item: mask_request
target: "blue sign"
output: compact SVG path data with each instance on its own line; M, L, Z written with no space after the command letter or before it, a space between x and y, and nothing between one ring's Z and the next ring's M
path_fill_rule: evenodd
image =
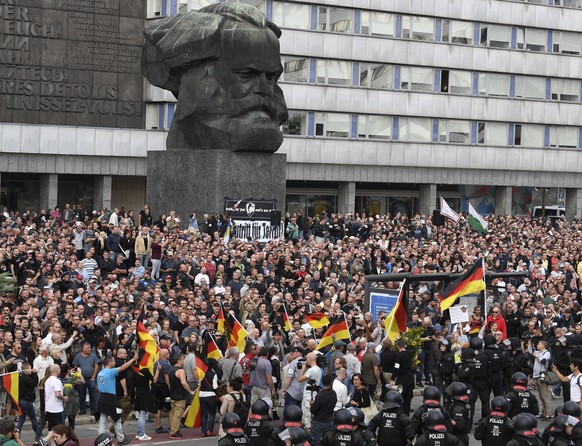
M366 295L366 307L372 314L373 320L377 320L380 312L383 311L388 315L395 306L398 299L399 290L392 290L381 288L368 288Z

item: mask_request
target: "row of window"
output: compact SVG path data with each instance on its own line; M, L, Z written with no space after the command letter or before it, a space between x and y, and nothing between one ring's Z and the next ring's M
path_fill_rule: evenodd
M313 83L330 85L362 87L390 90L401 90L488 96L508 97L575 102L581 101L582 81L578 79L564 79L514 75L499 73L487 73L413 66L398 66L386 64L319 59L291 56L282 56L284 70L280 81L299 83Z
M473 145L504 146L514 146L538 148L550 147L555 148L582 148L582 133L579 127L493 122L480 122L465 120L455 120L409 117L399 117L376 115L357 115L345 113L332 113L289 110L289 121L282 126L283 133L292 136L304 136L338 138L386 140L425 143L443 143Z

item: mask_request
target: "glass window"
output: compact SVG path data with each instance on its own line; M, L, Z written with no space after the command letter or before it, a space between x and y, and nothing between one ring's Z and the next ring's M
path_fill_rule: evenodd
M434 90L434 68L412 67L401 67L401 90L418 91L426 91L430 92Z
M392 127L392 117L385 116L361 115L358 118L358 138L380 139L387 140L391 139Z
M525 41L525 50L530 51L542 52L546 51L547 39L547 31L543 30L528 28L518 28L517 33L517 45L518 49L523 49L523 41ZM525 38L521 37L525 33Z
M395 28L396 18L395 14L380 12L372 12L362 11L361 16L361 24L360 33L364 35L383 36L388 36L393 37L395 34Z
M383 64L372 64L360 63L360 86L383 89L394 89L393 79L394 81L394 66Z
M497 48L509 48L511 39L511 26L500 25L482 24L481 27L481 40L480 45L487 46Z
M554 126L550 126L550 147L558 148L578 148L578 137L579 129L576 127Z
M580 90L580 80L560 79L551 79L551 96L552 100L566 101L573 102L578 102L579 98Z
M453 20L443 20L442 25L442 42L454 43L472 45L473 41L473 23Z
M446 93L450 92L454 94L471 95L472 93L472 73L470 72L453 70L441 70L441 92Z
M332 113L316 113L315 117L316 127L316 136L348 138L350 134L350 114Z
M149 0L147 3L147 16L148 18L153 17L165 16L166 15L166 11L162 11L162 4L161 0Z
M432 120L427 118L400 118L399 123L399 138L401 141L418 142L432 142Z
M518 146L527 147L543 147L544 139L544 125L517 124L515 125L514 140L514 145Z
M159 113L160 105L157 103L146 103L146 129L159 129Z
M284 70L282 76L282 81L291 82L301 82L305 83L309 81L309 70L310 60L306 58L287 56L283 56L282 61Z
M439 120L439 142L455 143L460 144L470 144L470 131L471 125L470 121L454 120Z
M555 5L567 7L582 9L582 0L553 0L555 1Z
M326 31L344 33L353 33L354 27L353 28L354 15L354 11L352 10L329 7L318 7L319 14L318 21L318 29L322 31Z
M283 134L288 135L303 136L307 136L307 125L308 113L304 111L295 111L289 110L289 117L287 122L282 125L281 129Z
M553 52L557 53L577 55L581 54L582 40L582 34L569 32L553 31Z
M516 76L516 97L520 98L537 99L545 99L546 84L545 79L541 77L525 76Z
M264 0L238 0L238 2L243 3L245 3L255 7L260 10L264 13L266 12L266 1Z
M305 29L306 30L310 29L310 6L302 4L298 4L281 2L273 2L273 21L283 28Z
M506 146L508 141L508 123L478 122L478 131L477 140L478 144L483 144L495 146Z
M344 61L324 60L317 60L317 82L323 84L348 86L352 85L352 63Z
M406 38L415 40L430 41L434 41L435 33L435 19L431 17L407 16L402 16L402 38Z
M479 95L509 97L509 74L479 73L478 83L479 87Z

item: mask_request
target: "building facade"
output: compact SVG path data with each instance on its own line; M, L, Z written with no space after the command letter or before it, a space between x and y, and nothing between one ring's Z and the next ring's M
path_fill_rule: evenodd
M464 210L469 199L480 213L526 213L542 189L546 205L565 204L568 216L582 215L582 0L448 0L444 1L412 0L326 0L310 1L245 0L260 9L284 30L280 41L284 71L280 79L291 117L283 127L285 138L281 151L287 154L287 209L313 215L323 211L386 213L419 211L427 215L438 206L438 196L443 196L453 208ZM175 100L170 93L144 84L142 129L54 124L16 122L0 117L0 163L3 204L19 207L47 207L81 199L90 207L126 206L141 207L145 196L147 150L164 150L164 138L173 118ZM209 5L205 0L146 0L145 21Z

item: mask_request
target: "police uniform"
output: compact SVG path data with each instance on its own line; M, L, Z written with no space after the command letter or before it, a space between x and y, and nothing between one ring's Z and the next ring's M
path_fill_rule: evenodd
M364 446L376 446L377 444L377 439L375 435L372 431L367 428L362 426L358 426L355 430L354 432L356 432L361 437L364 442Z
M494 396L498 396L503 394L503 379L502 372L504 361L503 354L499 346L495 344L495 338L491 335L487 335L485 341L486 346L484 350L488 358L490 375L489 384ZM489 337L493 338L492 341Z
M248 438L250 446L264 446L271 436L272 427L267 417L259 415L251 414L248 419L245 425L244 432Z
M481 402L482 413L482 417L487 417L490 412L490 396L491 390L489 386L489 358L484 350L475 350L474 354L475 364L474 379L470 396L473 415L474 414L477 398L479 398Z
M427 413L432 410L440 411L443 415L445 420L445 424L450 431L452 428L450 421L451 417L449 413L441 404L436 407L429 407L424 403L415 410L411 419L412 428L417 436L419 436L425 433L426 429L423 423L423 416Z
M545 446L540 438L536 436L527 437L521 435L515 434L512 440L507 443L507 446Z
M509 403L509 408L508 417L513 418L521 413L530 413L536 416L539 412L539 404L537 399L526 387L520 386L513 386L512 390L505 396Z
M368 426L371 431L377 434L377 444L380 446L401 446L406 444L407 440L412 441L416 434L409 417L398 408L392 409L384 409L373 417Z
M218 441L218 446L246 446L250 445L249 439L245 436L242 429L238 428L234 429L228 429L226 435Z
M500 412L492 411L489 416L481 419L475 430L474 436L476 440L481 440L482 446L502 446L509 442L512 438L512 431L509 425L509 418L504 413Z
M285 422L279 427L272 429L268 438L267 442L267 446L283 446L286 444L279 438L279 434L285 430L292 427L301 428L301 422L292 422L288 421L290 422Z
M455 422L452 429L452 434L456 436L464 446L469 446L469 439L468 434L471 430L470 405L461 401L454 400L449 408L451 420Z
M328 431L322 436L320 443L323 446L364 446L364 441L360 435L353 431L347 432L343 432L336 429ZM350 427L351 430L351 424Z
M414 446L462 446L461 442L458 438L453 435L446 432L427 432L419 437L416 442Z

